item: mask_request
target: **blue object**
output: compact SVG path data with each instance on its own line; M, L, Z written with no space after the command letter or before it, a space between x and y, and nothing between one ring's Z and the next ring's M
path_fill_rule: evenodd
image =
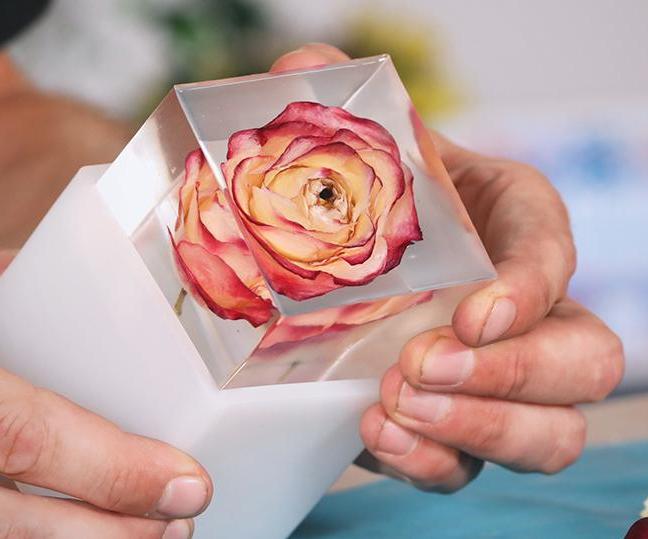
M629 445L617 445L589 449L577 464L557 475L517 474L495 466L487 467L476 481L461 491L450 496L423 493L396 481L390 480L326 496L293 535L290 539L473 539L539 539L611 539L622 538L633 522L638 519L648 492L648 441Z

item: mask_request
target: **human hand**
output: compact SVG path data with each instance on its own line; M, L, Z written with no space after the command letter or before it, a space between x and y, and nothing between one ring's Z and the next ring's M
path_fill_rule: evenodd
M190 537L193 529L191 517L204 510L212 496L213 487L206 471L189 456L161 442L126 433L111 423L51 392L37 388L0 368L0 537L103 538L154 538L177 539ZM19 247L70 177L80 165L108 159L125 142L127 130L83 105L67 100L42 94L22 80L0 52L0 136L5 143L0 149L0 190L6 203L0 212L0 274L7 267ZM74 498L70 500L22 494L16 490L13 480L58 491Z
M22 245L68 182L82 165L111 162L129 139L130 130L128 126L79 101L46 93L30 84L11 61L8 55L0 50L0 158L0 246L16 249Z
M213 489L210 479L205 470L189 456L161 442L126 433L104 419L47 390L37 388L0 368L0 475L10 479L59 491L81 501L75 501L24 494L0 485L0 537L48 537L55 539L90 537L94 539L131 538L156 538L173 539L190 538L194 524L188 519L203 511L211 498Z
M540 172L523 164L483 156L457 146L432 131L430 137L464 203L496 267L499 278L466 297L457 308L451 326L433 329L416 337L405 346L396 365L385 374L381 386L381 400L365 413L360 430L368 451L358 462L371 469L409 481L423 489L447 492L458 489L477 476L485 459L519 471L557 472L574 461L582 451L587 426L575 404L604 399L620 381L623 370L623 350L619 339L594 315L564 295L576 261L567 212L557 192ZM328 45L312 44L281 57L273 66L274 71L309 67L347 60L348 56Z

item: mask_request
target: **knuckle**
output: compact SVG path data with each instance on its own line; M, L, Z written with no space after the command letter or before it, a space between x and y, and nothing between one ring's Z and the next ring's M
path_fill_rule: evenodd
M542 307L545 314L546 314L553 308L555 301L563 294L560 292L555 290L555 285L547 273L539 266L533 266L530 276L538 294L539 303Z
M578 260L577 251L570 231L565 234L563 253L563 257L565 269L565 273L568 281L575 273L577 268Z
M97 484L95 495L96 503L102 507L110 511L120 510L122 511L131 509L131 499L132 493L143 492L142 488L143 484L143 472L127 466L119 465L109 466L101 479Z
M39 412L36 402L37 395L39 390L34 389L32 393L15 400L9 400L0 403L0 471L9 476L13 477L29 475L41 462L46 448L48 436L47 422Z
M527 163L513 160L505 160L504 164L508 173L516 177L523 177L529 179L529 178L546 180L543 174L535 167Z
M569 409L572 413L567 431L554 436L555 443L549 457L541 465L539 471L546 474L554 474L564 469L574 463L581 455L585 444L587 428L587 424L584 416L579 410L573 409Z
M507 182L520 182L537 184L541 184L545 186L553 193L557 193L546 176L537 168L527 163L519 161L507 159L503 159L496 162L496 167L499 171L499 177L503 180L507 180Z
M538 265L542 270L543 286L551 292L550 297L551 301L549 307L553 306L553 302L564 297L570 280L576 270L577 264L577 254L567 219L565 216L565 229L553 230L550 235L538 241L538 251L542 258L537 261Z
M403 375L409 382L417 383L418 373L417 365L423 346L423 335L417 335L408 341L402 348L400 352L398 364Z
M389 414L391 414L395 412L398 406L399 394L400 394L404 379L398 367L396 365L389 368L384 374L380 384L380 399L384 410Z
M426 466L420 472L417 476L413 478L415 486L421 490L427 490L443 488L443 486L452 484L454 478L457 474L459 464L457 459L430 459Z
M554 260L556 256L552 255L543 256L543 260L530 258L520 253L511 253L506 256L517 266L521 280L518 286L524 287L524 294L520 297L528 303L527 308L532 308L545 314L549 313L558 299L563 295L563 291L558 289L558 285L565 286L552 276L552 272L545 263L544 259ZM546 254L555 252L555 240L537 240L538 251Z
M164 536L164 532L166 528L166 525L162 530L156 525L152 525L150 526L146 526L146 529L142 530L138 530L138 534L135 536L139 539L159 539Z
M624 373L624 350L622 340L614 333L608 329L608 334L606 338L606 345L600 359L591 371L594 379L591 400L596 401L602 400L608 396L620 383Z
M458 491L463 488L475 479L480 473L483 466L483 461L474 458L464 453L457 452L456 459L447 459L442 466L437 466L429 473L425 474L418 478L412 480L412 484L418 489L425 492L434 492L442 494L450 494Z
M165 536L165 532L170 522L159 521L150 519L129 519L122 522L122 532L118 537L124 537L142 539L159 539ZM173 534L174 538L178 534Z
M496 454L501 451L503 441L508 430L508 417L501 406L484 403L481 412L483 420L477 429L469 435L473 438L469 442L470 446L474 448L476 453L483 455L491 455Z
M496 378L496 384L500 386L495 391L496 395L508 400L515 400L525 393L529 382L529 368L526 353L525 354L526 347L515 347L511 352L511 356L509 360L510 365L504 372L505 374Z
M0 539L29 539L31 535L29 531L21 527L17 527L11 520L7 522L0 522Z

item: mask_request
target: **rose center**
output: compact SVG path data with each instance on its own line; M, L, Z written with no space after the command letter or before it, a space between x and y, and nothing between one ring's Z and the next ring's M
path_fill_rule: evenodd
M334 194L333 190L329 187L326 187L320 191L319 196L322 199L326 201L330 199L330 198L334 196Z
M333 179L328 177L321 177L319 178L311 178L304 187L303 194L308 212L319 219L323 219L327 221L335 221L345 223L349 220L348 212L349 210L347 198L344 193Z

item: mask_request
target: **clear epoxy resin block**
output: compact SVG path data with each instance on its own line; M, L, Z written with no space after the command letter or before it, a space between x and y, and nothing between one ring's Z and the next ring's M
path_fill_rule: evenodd
M379 56L312 70L254 76L176 86L97 185L114 216L128 234L219 386L229 387L378 376L404 342L417 331L437 324L446 289L494 277L493 268L388 56Z

